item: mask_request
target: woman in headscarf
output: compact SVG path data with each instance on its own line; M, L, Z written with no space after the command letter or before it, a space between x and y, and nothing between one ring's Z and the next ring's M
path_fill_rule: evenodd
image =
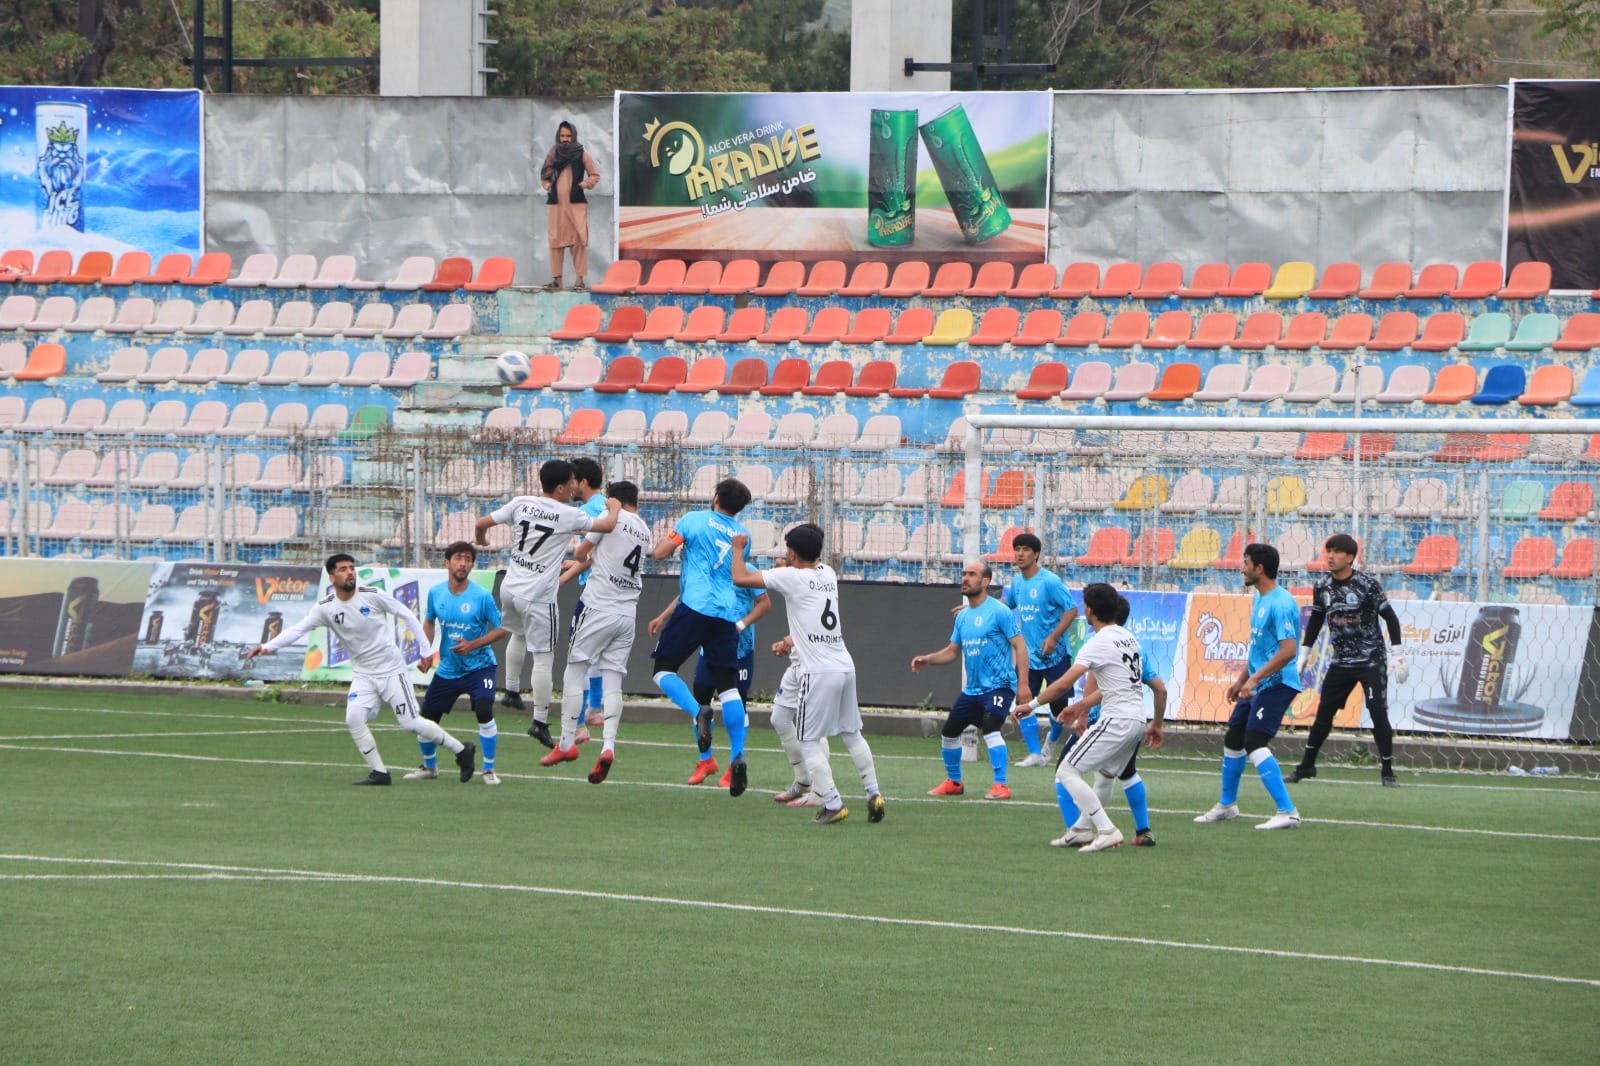
M557 142L546 156L541 171L541 186L548 194L547 223L552 272L552 280L544 287L550 291L562 288L563 250L570 248L576 276L574 290L586 290L587 246L588 234L586 190L596 187L600 178L596 163L577 140L575 126L569 121L562 121L558 128Z

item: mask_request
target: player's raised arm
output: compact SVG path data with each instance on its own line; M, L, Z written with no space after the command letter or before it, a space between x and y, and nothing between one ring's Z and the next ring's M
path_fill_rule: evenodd
M480 517L475 521L474 532L474 542L481 547L488 546L487 532L498 523L491 513Z
M760 570L752 570L747 567L744 557L749 538L744 534L735 534L731 540L730 566L733 585L744 588L766 588L765 580Z

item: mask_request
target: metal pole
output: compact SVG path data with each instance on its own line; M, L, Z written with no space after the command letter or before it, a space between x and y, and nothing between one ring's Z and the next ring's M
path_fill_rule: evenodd
M1362 441L1362 433L1358 429L1353 435L1354 444L1351 476L1352 524L1352 534L1358 543L1363 542L1362 531L1363 501L1360 490L1361 483ZM1359 421L1362 415L1362 372L1364 368L1362 361L1358 356L1354 369L1354 418Z
M1483 469L1479 474L1478 548L1477 556L1478 568L1476 599L1480 603L1488 602L1487 595L1489 560L1489 517L1490 507L1488 471Z
M193 0L193 61L192 72L194 89L205 90L206 49L205 42L205 0Z
M213 463L213 518L211 534L213 541L213 562L220 563L224 561L224 466L220 443L212 447Z
M412 452L412 476L413 512L410 559L412 566L422 566L422 530L425 513L423 492L422 453L420 448L414 448Z
M223 91L229 93L234 92L234 83L233 79L234 61L233 0L222 0L222 53Z
M980 505L981 457L982 430L969 420L965 438L965 449L962 552L964 559L975 559L980 557L981 509Z

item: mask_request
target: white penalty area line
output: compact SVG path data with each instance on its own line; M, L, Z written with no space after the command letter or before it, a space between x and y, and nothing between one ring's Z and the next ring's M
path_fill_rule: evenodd
M0 880L134 880L161 879L323 882L409 886L528 894L558 897L876 925L1006 935L1316 962L1325 962L1600 988L1600 980L1567 976L1352 955L1342 955L1104 934L794 908L628 893L617 893L522 884L464 881L283 868L12 854L0 854L0 861L187 871L183 874L0 875Z

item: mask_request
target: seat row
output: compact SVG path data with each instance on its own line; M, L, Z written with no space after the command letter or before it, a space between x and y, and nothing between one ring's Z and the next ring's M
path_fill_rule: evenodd
M1170 260L1154 263L1119 262L1104 269L1092 262L1070 262L1059 272L1049 263L1026 264L1020 272L1009 262L948 262L934 271L926 261L903 261L893 268L881 261L860 261L851 270L843 260L822 260L809 267L796 260L776 260L762 278L761 265L752 259L687 262L672 258L654 261L647 277L640 261L622 258L611 265L593 292L616 295L752 295L766 296L931 298L1180 299L1244 298L1336 300L1356 298L1365 300L1424 299L1532 299L1549 293L1552 272L1546 263L1518 263L1508 278L1499 261L1477 261L1462 270L1450 263L1428 264L1415 276L1411 264L1392 260L1378 265L1364 285L1364 268L1353 262L1332 263L1319 275L1311 262L1288 262L1275 269L1266 262L1202 264L1187 279L1182 265Z
M531 356L532 374L514 388L520 391L536 390L656 393L789 396L793 395L824 396L959 399L979 391L982 376L977 363L966 359L946 365L939 382L913 386L899 382L897 365L888 359L868 362L858 371L847 359L823 362L813 379L808 360L787 358L770 367L765 359L750 356L736 360L731 367L723 357L707 356L691 362L676 356L660 356L646 369L642 358L620 355L604 365L593 353L577 353L564 366L556 355Z
M271 386L408 388L432 376L433 364L429 353L416 351L402 353L392 361L386 352L370 351L358 354L353 363L343 350L325 350L312 354L299 350L286 350L271 356L261 348L245 348L230 356L223 348L205 348L192 353L181 347L160 347L153 355L142 347L125 347L113 352L104 370L94 373L94 380L102 384L160 385L170 383L201 385ZM38 381L63 376L66 371L66 351L61 345L41 344L26 354L18 342L0 342L0 380Z
M153 268L150 253L133 249L114 260L111 252L88 250L74 263L71 251L57 250L42 252L36 261L30 249L10 249L0 254L0 283L39 284L97 284L110 287L139 284L323 289L492 292L513 285L516 263L509 257L486 257L474 279L474 265L468 257L447 257L437 262L432 256L412 256L404 260L394 276L384 281L362 281L356 277L357 265L354 255L333 254L320 262L311 254L290 254L281 261L273 253L254 253L245 259L237 275L232 273L232 255L222 252L205 253L196 260L184 253L165 254Z
M30 479L50 487L72 487L85 490L113 489L123 485L136 490L179 491L202 490L215 484L214 456L207 450L197 449L180 455L176 450L160 449L139 453L127 449L73 448L62 450L36 445L28 450ZM222 461L221 477L225 487L267 491L299 491L324 490L342 486L345 478L344 458L336 455L318 455L308 465L295 453L276 453L265 457L249 452L237 452ZM0 478L9 482L13 476L11 449L0 449Z
M21 535L25 518L27 535L49 541L129 541L139 543L169 542L189 546L207 541L216 530L215 512L210 504L192 504L178 513L170 505L147 503L134 510L118 503L97 504L81 500L64 500L54 507L47 500L29 501L26 516L15 512L8 501L0 497L0 535ZM234 543L263 547L281 544L299 535L299 510L291 506L273 506L259 513L249 504L238 504L223 511L223 538Z
M246 401L230 405L218 400L200 400L191 409L181 400L162 400L148 406L142 398L126 398L114 401L108 409L105 400L91 396L74 401L70 408L59 396L40 397L27 407L19 396L0 396L0 432L24 434L184 436L265 437L338 437L349 439L370 435L390 420L387 406L365 404L353 413L344 403L326 402L311 410L303 402L281 402L270 409L262 401Z
M358 310L348 301L333 300L316 307L310 301L292 300L277 306L265 299L247 300L236 306L228 300L210 300L198 306L183 297L165 300L159 306L149 297L130 297L119 303L109 296L87 297L80 306L71 296L52 296L40 301L31 295L13 294L0 301L0 331L43 333L66 332L96 332L156 335L319 336L455 339L473 332L473 312L467 303L450 303L436 310L423 302L396 306L382 302L368 303Z
M696 343L952 345L1118 349L1393 351L1586 351L1600 347L1600 312L1579 312L1563 323L1557 315L1542 312L1523 315L1514 332L1510 316L1501 312L1479 314L1469 323L1458 311L1437 312L1422 323L1414 312L1392 310L1377 320L1365 313L1342 314L1331 322L1323 312L1300 312L1286 320L1276 311L1255 312L1242 322L1231 312L1204 313L1197 321L1189 311L1126 311L1110 316L1097 311L1078 312L1069 318L1053 308L1023 313L1012 307L993 307L977 318L969 308L906 308L896 315L887 308L864 308L854 313L841 306L822 306L812 318L804 307L779 307L770 313L759 307L738 308L730 315L720 306L644 308L633 304L615 307L607 320L597 305L585 304L572 307L551 339L565 341L593 340L609 344L656 342Z
M602 410L582 407L566 417L555 408L537 407L524 418L515 406L491 409L483 428L492 434L528 431L562 445L598 444L612 446L680 445L688 447L750 449L884 450L901 446L905 442L900 419L894 415L872 415L862 424L851 414L833 414L819 418L807 412L789 412L776 418L762 410L747 411L734 419L722 411L704 411L691 422L683 411L663 410L650 417L640 409L620 409L608 419Z

